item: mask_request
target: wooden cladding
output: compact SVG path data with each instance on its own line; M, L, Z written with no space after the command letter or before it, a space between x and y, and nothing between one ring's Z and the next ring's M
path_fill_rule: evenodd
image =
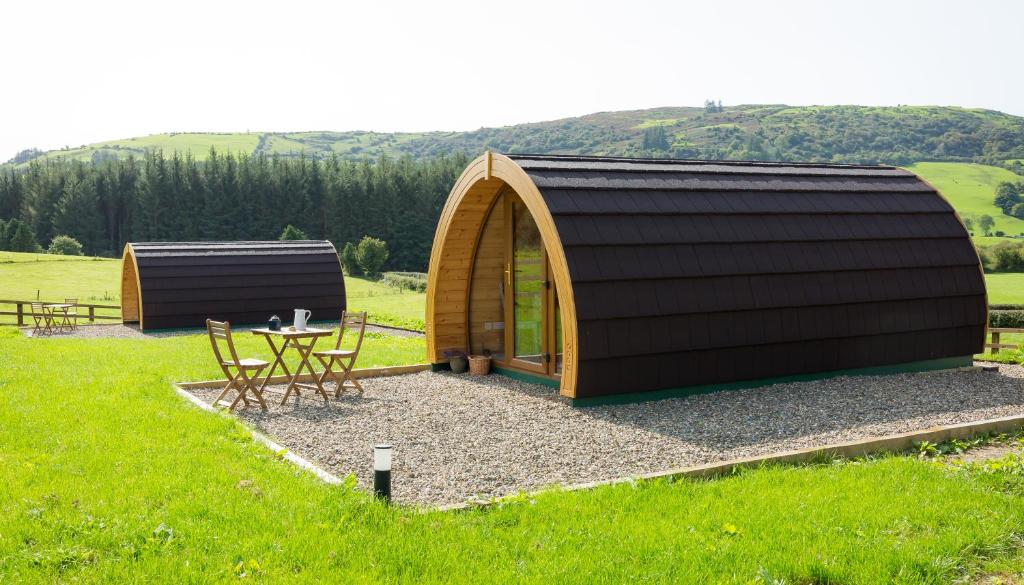
M506 251L506 240L504 231L506 218L506 207L502 196L498 196L486 221L481 230L473 264L468 310L470 315L469 352L473 354L482 354L486 351L496 355L503 355L505 346L504 334L505 318L504 308Z

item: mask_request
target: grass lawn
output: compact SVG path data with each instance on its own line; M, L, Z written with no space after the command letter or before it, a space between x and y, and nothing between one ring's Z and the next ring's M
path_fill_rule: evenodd
M1002 567L1012 562L1016 535L1024 531L1024 480L1019 473L954 471L910 456L802 467L770 467L712 481L649 481L572 493L553 491L488 510L446 513L384 507L348 487L327 486L251 442L245 428L235 420L202 412L178 398L168 384L173 380L209 378L218 373L201 337L142 340L25 339L11 328L0 328L0 582L201 582L251 578L263 581L450 582L677 582L898 583L947 582L981 566ZM383 365L401 359L368 342L362 365Z
M425 309L425 293L414 292L400 289L359 277L345 276L347 304L350 310L367 311L370 322L419 330L424 329Z
M986 280L990 304L1024 304L1024 273L986 274ZM1015 344L1019 346L1017 350L1009 349L1002 349L999 354L994 355L987 353L981 356L985 359L1009 363L1024 363L1024 334L1001 334L1000 343Z
M1024 273L998 273L994 274L986 274L986 283L988 291L989 303L994 304L1024 304Z
M1008 170L998 167L969 163L922 162L908 166L907 169L921 176L939 190L950 202L962 217L971 217L976 218L984 214L992 216L995 221L995 230L1001 230L1013 236L1024 232L1024 221L1004 214L993 203L996 188L1001 181L1020 181L1021 177ZM993 238L986 238L986 244L995 243ZM980 233L976 228L974 233Z
M77 296L81 303L120 305L120 286L121 264L120 260L98 258L7 252L0 251L0 300L32 300L55 301ZM119 310L98 309L96 314L120 316ZM16 323L16 316L0 316L0 323ZM14 305L0 305L0 311L15 311ZM109 323L114 321L99 321Z

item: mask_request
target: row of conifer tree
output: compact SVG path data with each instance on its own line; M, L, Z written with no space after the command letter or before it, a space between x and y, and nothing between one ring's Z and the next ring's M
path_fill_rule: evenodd
M0 220L22 222L43 245L57 235L68 235L79 241L88 255L118 256L128 241L276 240L286 225L293 225L313 239L330 239L340 250L345 242L358 242L367 235L387 241L390 252L385 270L424 270L428 261L436 222L450 188L469 160L463 154L423 160L386 158L356 162L337 159L278 158L264 155L226 154L211 150L204 160L177 153L150 152L146 157L103 161L99 163L59 160L32 162L27 169L0 171Z

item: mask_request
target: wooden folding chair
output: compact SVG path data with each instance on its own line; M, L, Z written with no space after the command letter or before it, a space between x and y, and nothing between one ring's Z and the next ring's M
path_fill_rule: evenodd
M319 382L322 386L328 378L333 378L337 384L335 397L339 397L346 388L354 389L362 393L363 389L357 380L351 377L351 373L357 359L364 336L367 312L351 313L343 311L341 318L338 338L334 350L315 351L314 355L325 368L319 378ZM357 332L354 349L350 350L340 349L346 332L350 329ZM341 371L333 370L336 364Z
M78 326L77 320L78 316L77 307L78 309L78 298L65 298L65 304L72 305L62 315L63 322L62 325L66 325L72 330L76 330Z
M32 335L35 336L42 333L49 334L53 334L51 312L44 306L42 302L31 302L32 314L34 325Z
M207 325L209 337L214 354L228 382L221 393L214 402L215 406L233 389L238 390L238 395L227 409L234 409L240 400L248 407L249 401L245 394L252 392L263 410L267 411L267 406L257 383L257 379L261 371L268 366L268 362L256 359L239 359L234 346L229 322L217 322L207 318ZM225 359L220 348L221 341L227 345L229 359Z

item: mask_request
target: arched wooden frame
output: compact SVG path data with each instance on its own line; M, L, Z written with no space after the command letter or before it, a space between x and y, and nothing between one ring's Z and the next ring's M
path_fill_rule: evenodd
M130 245L125 245L122 262L121 305L123 322L138 322L141 330L143 324L143 313L141 301L141 286L137 261Z
M563 352L560 394L575 398L578 367L577 349L578 338L574 299L566 258L553 218L537 187L526 173L514 161L502 155L487 152L470 163L454 186L442 211L435 236L429 265L426 305L426 331L428 359L433 363L443 362L445 351L452 349L467 350L469 345L469 292L473 262L480 233L494 200L503 186L511 187L526 206L538 227L547 253L552 277L557 287L562 320Z

